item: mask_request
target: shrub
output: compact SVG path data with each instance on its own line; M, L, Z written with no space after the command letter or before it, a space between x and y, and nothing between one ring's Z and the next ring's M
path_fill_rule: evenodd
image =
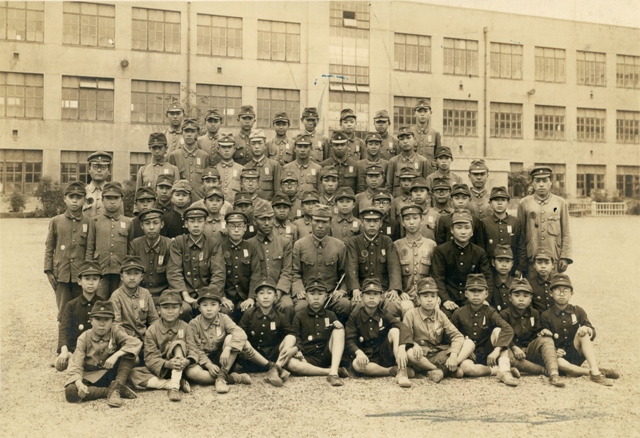
M123 196L124 215L129 217L133 217L135 195L136 185L134 181L130 180L123 181L124 198Z
M16 192L15 192L10 196L10 200L9 200L12 212L20 212L24 209L26 205L26 201L25 197L22 193Z
M629 199L631 200L627 200L627 211L626 213L630 215L640 215L640 201L633 199Z
M59 182L53 182L50 177L44 177L39 182L34 195L39 199L42 205L42 214L46 217L52 217L65 212L66 206L64 203L64 195L63 188L61 187Z
M529 170L523 170L516 172L510 172L508 175L508 186L512 189L513 197L523 197L529 194L530 184Z

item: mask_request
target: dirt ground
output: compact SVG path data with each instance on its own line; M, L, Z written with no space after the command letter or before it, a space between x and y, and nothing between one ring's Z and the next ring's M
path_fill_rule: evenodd
M293 378L282 388L275 388L263 382L261 375L255 375L253 386L232 387L230 394L217 395L211 387L197 387L178 404L170 404L164 391L145 392L119 409L111 409L102 401L71 405L65 401L63 391L64 375L49 366L57 338L54 295L42 271L47 220L0 219L0 352L1 372L0 435L8 437L84 437L94 435L115 437L220 435L225 436L417 436L421 435L526 436L532 437L565 436L597 437L608 436L640 436L640 368L637 357L639 329L640 290L637 276L640 271L640 217L617 218L572 218L575 264L568 269L576 290L572 302L585 308L597 330L596 349L602 365L617 369L623 375L611 389L597 385L585 378L565 380L567 388L559 389L549 386L543 377L522 377L519 388L508 388L491 378L454 380L447 379L437 385L425 379L415 380L412 389L400 389L391 378L346 380L343 388L331 388L323 378Z

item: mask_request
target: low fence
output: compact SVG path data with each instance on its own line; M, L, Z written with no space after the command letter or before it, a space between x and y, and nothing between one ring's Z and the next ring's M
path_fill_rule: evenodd
M569 202L569 214L573 216L623 216L626 214L627 204L623 202L601 202L579 201Z

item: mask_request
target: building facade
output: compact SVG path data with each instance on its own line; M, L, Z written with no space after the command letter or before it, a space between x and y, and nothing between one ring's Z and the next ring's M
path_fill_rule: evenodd
M393 113L392 128L414 123L412 108L418 98L429 98L433 109L432 122L460 163L483 156L511 171L523 170L540 163L554 167L556 188L571 198L590 196L595 188L628 197L640 195L640 29L394 1L370 2L80 2L0 2L0 181L3 193L31 193L44 175L64 183L76 179L86 180L86 156L97 149L113 152L113 180L131 179L149 157L146 145L149 133L166 128L165 108L173 100L180 100L193 116L201 117L206 109L216 107L225 115L222 130L236 131L236 113L242 103L255 106L258 126L272 136L271 121L276 111L286 110L291 118L291 134L299 133L301 108L315 105L322 116L318 129L326 134L337 127L341 108L352 107L358 115L358 131L373 130L372 116L381 108Z

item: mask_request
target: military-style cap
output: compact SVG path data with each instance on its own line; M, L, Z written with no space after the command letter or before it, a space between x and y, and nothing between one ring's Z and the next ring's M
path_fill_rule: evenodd
M223 117L219 111L218 109L209 109L205 114L205 115L204 119L205 121L212 118L215 119L222 121Z
M415 172L413 168L409 167L404 167L400 170L399 175L399 179L413 179L418 177L417 173Z
M240 176L241 180L243 178L259 178L260 176L258 169L254 168L246 168L246 167L242 169Z
M221 294L216 291L213 286L206 286L199 289L198 294L197 303L200 304L204 299L209 299L219 302L217 303L222 303L222 299Z
M338 178L338 172L336 168L332 166L328 166L330 167L322 167L319 173L319 178L321 182L325 177L333 176L332 177Z
M308 190L303 193L301 198L300 198L302 205L306 202L313 201L319 202L319 195L317 191L315 190Z
M290 123L290 121L287 113L285 112L277 112L274 117L273 122L274 123L280 121L285 121L288 123Z
M434 279L431 277L426 277L419 280L416 286L418 296L419 295L429 293L437 293L438 289Z
M181 294L179 290L165 289L161 294L156 305L160 306L168 304L174 304L181 305L182 301Z
M168 105L166 112L178 111L182 111L184 114L184 108L180 102L175 101L171 103Z
M450 185L445 179L441 178L435 178L432 182L432 190L441 189L446 189L451 190L451 186Z
M174 178L172 175L166 174L159 174L156 180L156 187L161 186L168 186L173 187L174 183Z
M307 293L312 292L318 292L327 293L328 291L326 287L316 282L313 282L312 284L305 288Z
M514 278L509 288L509 293L518 292L527 292L533 294L532 288L530 284L526 278Z
M379 190L372 196L372 201L383 200L388 200L392 202L393 198L389 191L385 190Z
M149 148L156 146L166 146L167 144L167 139L164 133L160 132L154 132L149 135L148 144Z
M253 106L249 105L242 105L240 109L237 116L238 118L249 115L255 117L256 115Z
M316 107L308 107L303 110L303 112L301 118L303 119L308 118L312 118L319 119L319 115Z
M220 179L220 174L216 167L208 167L204 169L204 170L201 177L202 180L209 179L217 178Z
M114 181L112 181L105 184L104 184L102 192L102 196L110 196L117 195L122 197L124 196L124 192L122 186L120 182Z
M385 172L380 164L371 164L366 167L365 171L365 175L375 175L373 174L381 175Z
M377 278L366 278L363 282L361 292L364 293L378 293L383 294L383 289L380 280Z
M87 275L97 275L101 277L103 276L102 270L99 265L95 262L90 261L86 261L81 264L79 271L78 278Z
M471 213L467 210L465 209L458 209L452 213L452 225L456 224L457 223L467 223L471 224L472 222L472 217Z
M275 282L269 277L263 277L256 286L255 291L257 295L258 291L264 288L268 288L276 292L277 288L277 286Z
M225 195L223 190L219 187L215 186L208 189L205 193L204 199L205 199L216 196L224 200L225 199Z
M453 159L453 157L452 152L450 148L446 146L441 146L435 151L434 158L444 157L443 156Z
M419 99L414 107L414 111L424 108L425 109L431 109L430 101L427 99Z
M273 217L275 214L271 204L267 203L260 203L259 205L254 208L254 217L256 218L260 218Z
M115 318L115 315L113 302L109 301L96 301L90 313L90 318L97 317L106 317Z
M469 274L467 277L466 286L466 290L487 290L488 288L486 279L483 274Z
M397 138L399 139L400 137L407 136L413 136L415 135L411 127L407 126L403 126L398 129Z
M148 186L142 186L137 189L135 195L135 201L141 200L144 199L155 199L157 198L155 190L152 187Z
M353 200L355 202L356 198L352 188L348 187L340 187L336 192L335 196L335 200L337 201L341 199L346 198Z
M292 204L288 196L282 192L276 192L273 197L271 201L271 205L273 206L282 205L286 205L290 207L292 206Z
M372 142L377 142L382 143L382 139L379 133L375 132L368 132L365 138L365 143Z
M64 195L72 194L76 194L84 196L86 196L86 188L84 183L80 181L72 181L66 186L64 191Z
M331 138L331 143L340 144L347 143L348 139L346 135L341 131L334 131Z
M300 135L296 137L294 141L294 145L310 145L312 144L312 140L311 136L304 134L305 135Z
M187 180L179 180L174 183L171 191L172 193L179 192L185 192L189 195L192 191L192 188L188 182Z
M165 213L161 210L156 208L152 208L150 209L144 210L138 214L138 219L139 217L140 222L144 222L146 220L154 219L158 218L162 219L164 214Z
M189 118L188 118L183 121L182 128L183 130L189 128L195 128L193 129L199 130L199 125L197 119Z
M419 177L413 180L411 184L410 191L417 188L423 188L429 190L429 187L427 183L425 178Z
M332 218L331 209L328 205L318 204L313 207L312 213L311 215L313 219L318 220L329 220Z
M235 145L235 140L232 134L230 133L221 133L219 138L218 141L218 145L221 146L231 146Z
M266 140L266 138L267 138L262 129L256 129L252 130L249 136L249 140L250 142L256 140Z
M493 256L495 258L505 258L512 259L514 258L512 250L510 245L497 245L494 251Z
M403 205L405 206L401 207L400 212L401 217L404 217L405 215L414 214L418 214L423 215L424 211L422 207L418 205Z
M252 196L250 193L246 192L238 192L235 194L234 201L234 206L236 206L240 204L251 204L253 203Z
M283 173L282 171L281 182L290 181L294 181L298 182L298 179L294 171L285 171Z
M539 247L538 247L534 254L533 260L534 259L547 259L551 261L555 261L555 257L552 254L547 248L541 246Z
M553 276L550 282L550 289L552 290L556 288L556 287L563 286L569 287L573 292L573 287L569 277L565 274L555 274L557 275Z
M368 207L361 210L359 215L361 219L381 219L384 215L384 214L379 208L373 207Z
M510 200L510 196L507 190L504 186L501 186L497 187L493 187L490 194L490 200L492 200L498 198L504 198L508 200Z
M128 255L124 257L120 270L121 273L129 269L135 269L145 272L145 268L140 257L133 255Z
M247 215L245 213L238 211L230 211L225 214L225 222L244 222L245 224L249 222Z
M460 194L465 195L469 197L471 197L471 193L469 188L467 184L461 183L459 184L454 184L452 188L451 196L460 195Z
M191 204L184 212L183 216L185 220L192 218L207 217L209 213L207 209L206 208L192 205Z
M348 108L346 108L342 110L340 116L340 122L345 119L351 117L356 118L356 114L355 113L352 109Z
M536 166L530 171L530 175L532 178L541 177L550 177L553 172L551 168L552 167L544 166Z
M110 164L112 161L112 156L108 152L102 151L96 151L88 156L87 158L87 162L92 163L92 162L99 163Z
M469 172L472 173L481 173L488 172L489 170L486 164L484 159L477 159L472 161L469 168Z
M374 117L373 119L374 121L381 120L385 120L390 121L390 118L388 113L387 110L380 110L376 112Z

